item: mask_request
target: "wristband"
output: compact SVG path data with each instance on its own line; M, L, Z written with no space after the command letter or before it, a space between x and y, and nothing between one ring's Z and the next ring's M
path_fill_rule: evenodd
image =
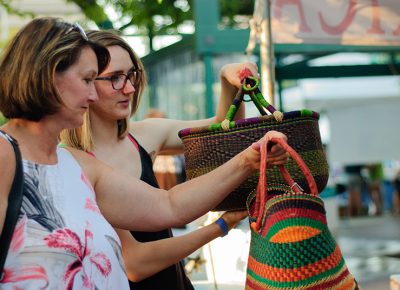
M224 236L228 234L229 230L228 226L225 220L221 217L220 218L215 221L215 222L220 228L223 233L222 236Z

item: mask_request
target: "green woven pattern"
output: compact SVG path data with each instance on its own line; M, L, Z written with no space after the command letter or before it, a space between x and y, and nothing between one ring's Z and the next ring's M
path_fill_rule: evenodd
M266 285L287 290L292 289L308 289L306 288L301 288L303 287L307 287L307 285L311 285L338 273L342 269L345 264L344 260L342 259L340 263L335 267L324 272L316 275L311 278L303 280L300 287L299 286L299 282L279 282L271 280L269 280L263 277L256 275L253 271L249 270L248 271L247 273L254 279L255 279L265 285ZM352 288L348 290L355 289L356 288ZM263 289L267 289L269 288L265 288Z
M283 289L287 290L304 289L359 289L354 279L348 270L339 248L335 240L328 229L323 201L317 196L301 193L286 193L274 196L269 193L266 203L261 227L258 232L251 226L251 240L247 273L246 289ZM253 192L247 203L250 215L250 223L256 218L251 207L256 198Z
M308 240L300 242L287 244L271 243L267 243L267 239L260 237L260 235L252 232L251 239L250 256L251 256L261 263L272 266L282 268L288 268L288 269L305 265L316 262L331 254L336 247L336 243L331 241L332 237L330 233L325 231L319 235ZM310 249L306 251L303 249Z
M264 238L268 240L282 229L292 226L310 226L314 228L318 229L322 231L326 229L326 224L324 224L319 221L314 220L307 218L289 218L291 219L286 219L276 223L269 229L267 234Z

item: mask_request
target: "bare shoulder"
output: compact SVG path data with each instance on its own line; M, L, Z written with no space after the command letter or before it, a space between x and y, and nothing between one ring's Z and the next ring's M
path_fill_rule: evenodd
M14 151L11 145L7 140L0 136L0 176L2 176L0 184L0 230L3 224L4 218L8 203L8 197L11 186L14 178L16 165L16 161Z
M0 138L0 176L6 177L8 175L13 175L9 177L13 177L15 171L16 163L15 154L12 145L5 138L1 137ZM3 183L0 183L1 184L3 185Z
M83 172L84 172L91 182L93 185L97 179L100 173L99 173L102 167L103 163L101 162L92 155L88 153L78 149L70 147L65 147L65 149L69 151L73 157L74 157L81 167Z
M14 150L13 150L12 146L9 141L2 137L0 137L0 162L12 162L12 160L15 160ZM5 163L3 164L8 164L6 163ZM15 164L15 161L14 162Z
M165 123L168 123L168 119L153 118L149 118L141 121L131 122L130 124L129 131L134 137L148 152L153 152L151 151L157 152L165 139L166 130L165 129Z
M92 157L90 154L81 150L67 146L65 147L63 147L67 150L72 154L74 158L78 160L78 162L81 162L81 160L86 161L87 158Z

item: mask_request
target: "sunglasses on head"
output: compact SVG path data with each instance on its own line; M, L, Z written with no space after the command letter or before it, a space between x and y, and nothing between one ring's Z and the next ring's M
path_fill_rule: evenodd
M67 34L71 32L71 31L75 31L79 32L82 37L87 41L89 41L89 40L84 30L78 23L73 23L75 24L71 24L71 27L64 33Z

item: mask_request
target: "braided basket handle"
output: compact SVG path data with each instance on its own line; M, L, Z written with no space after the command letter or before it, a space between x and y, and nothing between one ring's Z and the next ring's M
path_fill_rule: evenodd
M244 96L245 94L249 95L252 101L262 116L267 114L266 110L275 117L277 121L283 121L283 113L275 109L270 103L266 101L261 92L259 88L259 79L250 75L246 75L248 76L243 77L242 84L237 93L227 113L223 122L221 122L221 126L225 131L231 127L230 123L234 118L237 112L239 107L243 101Z
M251 225L256 232L260 229L264 213L265 205L267 197L267 179L266 175L267 167L267 150L269 142L276 143L280 145L292 158L296 162L303 173L306 179L312 195L318 196L318 189L315 181L308 167L299 155L284 139L278 138L273 138L269 141L266 141L261 144L260 149L261 153L259 181L257 188L257 192L255 206L255 210L254 214L258 217L257 218L256 222ZM284 166L285 165L279 165L279 169L286 182L294 192L298 193L303 191L299 185L294 181L290 174Z

